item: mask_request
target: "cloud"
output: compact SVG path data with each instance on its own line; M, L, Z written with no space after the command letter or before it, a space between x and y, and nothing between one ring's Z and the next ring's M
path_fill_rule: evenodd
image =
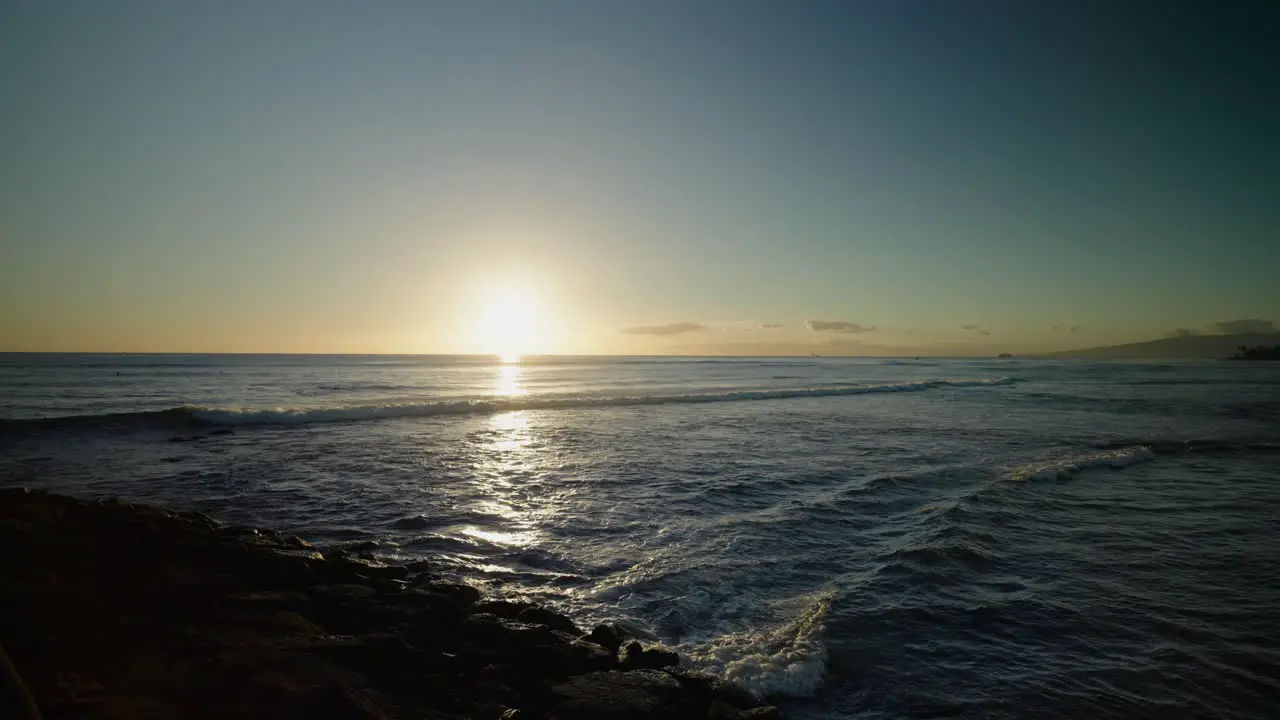
M991 335L991 331L975 324L960 326L962 330L974 332L978 335L987 336Z
M785 327L785 324L781 323L763 323L759 326L763 329L776 329Z
M960 326L962 330L971 331L980 329L980 326L971 324L969 325Z
M991 335L991 331L987 329L982 329L977 333L980 335L987 336Z
M622 328L621 333L635 335L670 336L686 333L703 331L709 329L704 325L693 322L677 322L659 325L644 325Z
M1197 336L1201 333L1196 330L1187 328L1179 327L1167 333L1167 336L1176 338Z
M1219 332L1223 334L1266 333L1277 331L1273 322L1259 319L1242 319L1238 320L1221 322L1214 323L1213 327Z
M833 321L809 320L805 323L809 329L815 332L822 332L852 334L864 333L876 330L876 326L864 326L857 323L846 321Z
M1084 330L1084 327L1080 325L1064 326L1066 325L1053 325L1052 330L1070 335L1078 334Z

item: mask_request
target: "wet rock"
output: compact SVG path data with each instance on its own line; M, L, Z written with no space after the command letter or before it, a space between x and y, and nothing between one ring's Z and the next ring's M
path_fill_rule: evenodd
M613 652L619 651L623 643L636 637L634 629L623 623L615 621L607 621L596 626L586 639L596 643Z
M491 600L477 603L471 610L477 613L488 613L504 618L516 620L527 623L544 625L554 630L573 636L579 636L583 633L572 620L556 612L537 606L528 603L503 600Z
M222 436L234 434L232 430L224 428L221 428L213 430L208 434L211 436Z
M372 540L366 540L345 545L342 549L349 554L356 554L370 552L377 550L380 546L379 542Z
M583 633L572 620L560 614L542 607L529 605L519 613L518 619L524 622L543 624L554 630L575 637L579 636Z
M464 609L478 602L481 598L480 591L468 585L434 580L426 580L412 583L413 587L439 596L450 605L460 610Z
M487 613L477 613L469 616L464 623L464 633L469 637L474 638L486 644L501 644L509 647L538 645L553 642L556 638L554 631L543 625L524 623L519 621L506 619Z
M372 578L402 580L408 577L408 570L401 566L387 565L363 559L347 557L330 558L325 572L334 578L352 582L362 578Z
M673 651L653 648L645 649L638 641L632 640L624 643L619 653L619 668L623 670L656 669L679 666L679 655Z

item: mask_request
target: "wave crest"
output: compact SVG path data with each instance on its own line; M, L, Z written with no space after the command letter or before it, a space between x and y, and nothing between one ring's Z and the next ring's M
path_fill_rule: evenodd
M729 634L685 649L685 654L695 667L710 672L742 686L762 698L777 696L802 697L812 695L821 686L826 670L827 650L822 638L835 593L828 591L815 596L798 616L785 624L774 628L746 630Z
M795 388L692 393L674 395L499 397L469 400L435 400L327 407L240 408L236 407L182 407L167 410L26 420L0 420L0 427L66 429L103 425L166 426L180 424L199 424L228 426L251 425L293 425L333 422L346 422L401 417L423 417L493 413L524 410L579 409L689 403L711 403L841 396L891 392L909 392L951 387L974 387L1008 385L1013 381L1008 377L997 377Z
M1015 470L1008 475L1007 479L1013 481L1026 481L1054 479L1073 476L1077 473L1090 468L1105 467L1119 469L1138 463L1154 459L1156 454L1149 446L1138 446L1077 456L1040 464L1029 465Z

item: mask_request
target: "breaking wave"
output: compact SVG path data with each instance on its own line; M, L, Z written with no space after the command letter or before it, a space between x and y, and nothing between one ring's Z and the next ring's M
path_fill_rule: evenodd
M1156 454L1149 446L1139 446L1070 457L1059 460L1029 465L1016 469L1007 476L1008 481L1025 481L1054 479L1072 476L1079 472L1090 468L1105 467L1117 469L1156 458Z
M921 391L941 388L1009 385L1013 381L1006 377L996 377L797 388L695 393L671 395L607 396L494 397L474 400L420 401L328 407L231 408L207 407L184 407L145 412L74 416L29 420L0 420L0 429L72 429L106 426L167 427L202 425L229 426L252 425L293 425L406 417L425 417L492 413L523 410L575 409L695 403L711 403L844 396L876 393Z
M825 592L815 596L799 615L781 626L763 629L750 629L721 636L711 641L686 647L684 653L693 666L709 671L746 688L761 698L782 696L801 697L811 695L821 687L826 670L827 651L823 639L827 617L830 613L834 592Z

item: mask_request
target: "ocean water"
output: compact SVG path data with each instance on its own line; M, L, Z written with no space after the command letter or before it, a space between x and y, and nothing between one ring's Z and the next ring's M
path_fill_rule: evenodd
M1276 718L1280 707L1280 363L1138 363L1008 360L533 358L516 366L468 357L304 356L0 355L0 480L91 496L115 495L203 510L230 521L265 525L324 544L375 538L391 558L437 557L443 570L495 594L550 603L587 625L607 617L629 620L698 665L781 701L792 718Z

